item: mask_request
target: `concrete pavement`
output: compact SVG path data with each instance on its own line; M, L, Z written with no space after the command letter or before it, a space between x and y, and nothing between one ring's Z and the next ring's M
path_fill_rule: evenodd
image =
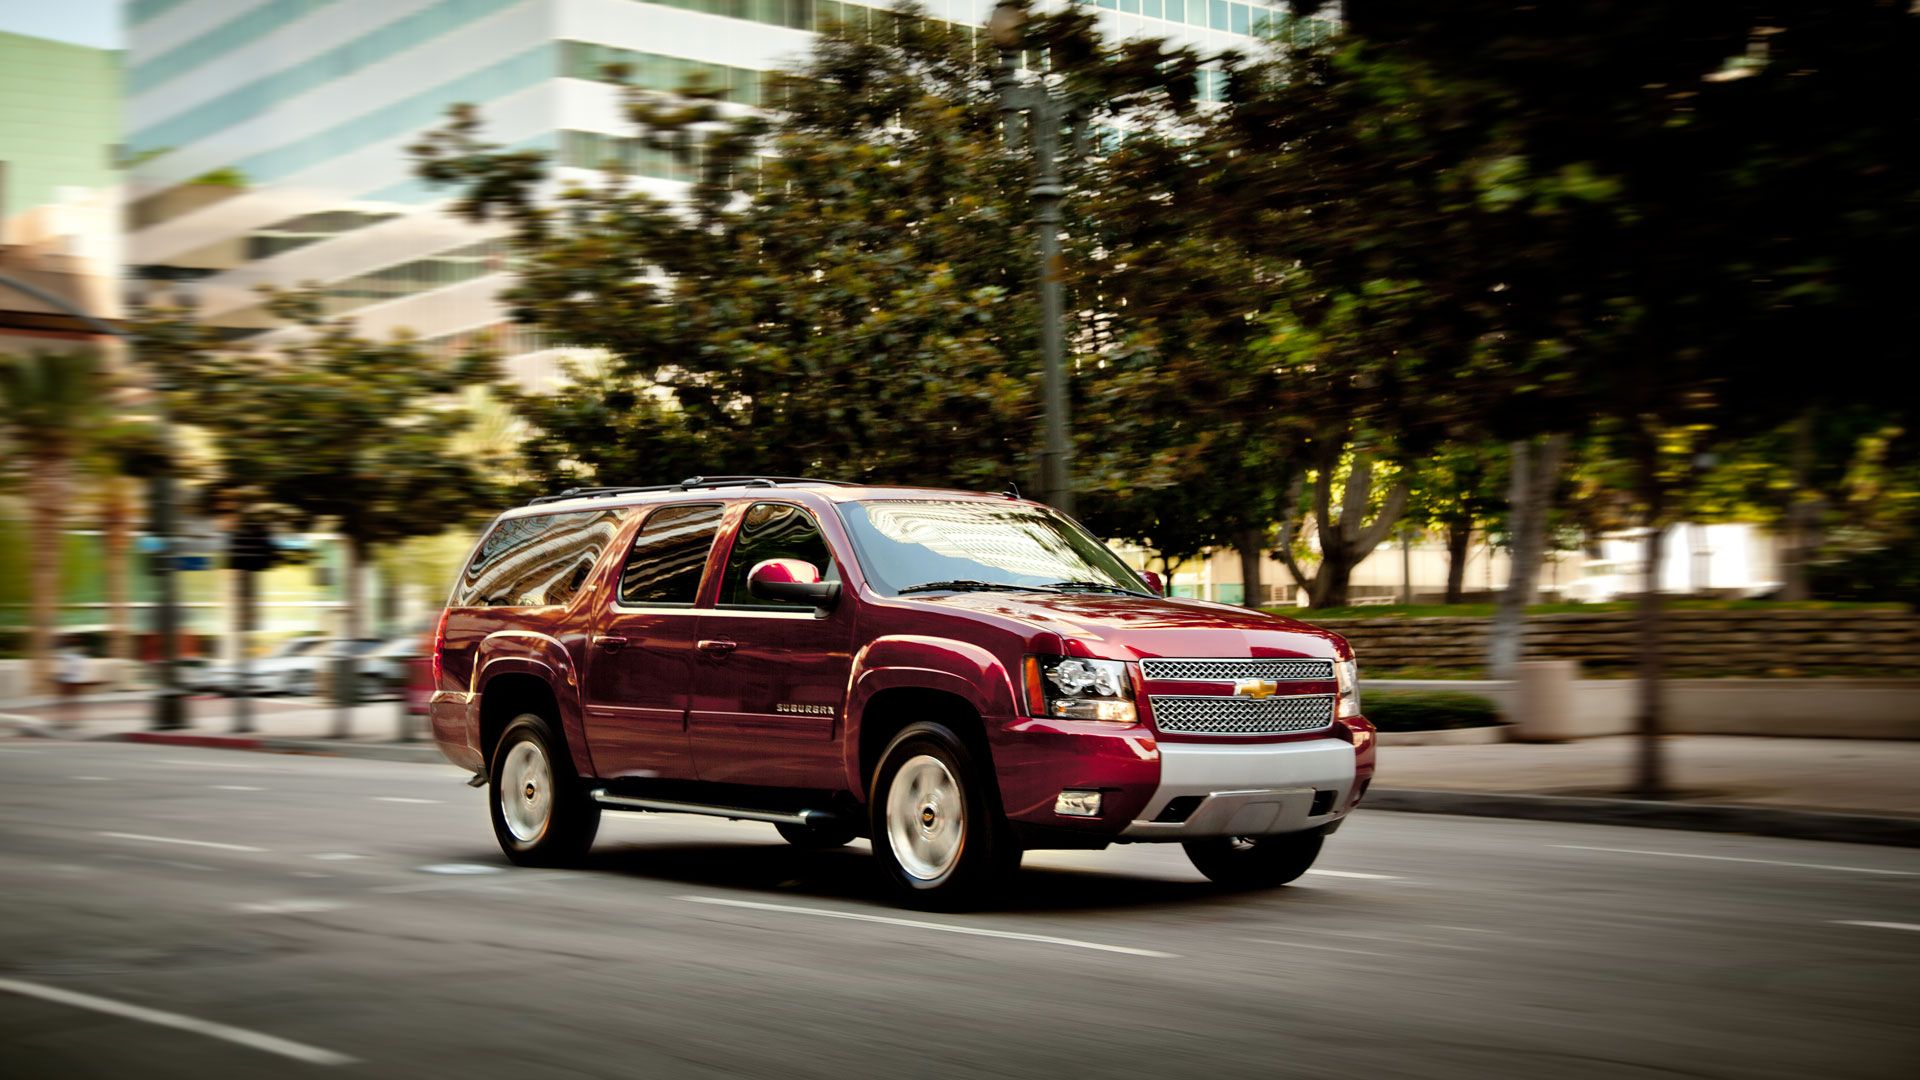
M766 826L684 818L611 816L586 870L529 872L504 864L487 829L483 799L452 767L16 738L0 749L0 1075L342 1075L812 1077L821 1076L1368 1077L1906 1076L1920 1047L1911 1001L1920 980L1920 851L1586 826L1360 812L1330 843L1315 873L1283 891L1231 895L1204 883L1174 847L1035 854L1001 905L966 915L919 915L884 905L863 844L824 854L790 849Z

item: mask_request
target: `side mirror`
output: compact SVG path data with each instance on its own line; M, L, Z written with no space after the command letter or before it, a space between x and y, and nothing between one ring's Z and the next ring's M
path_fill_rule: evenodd
M1149 591L1156 596L1166 596L1165 584L1160 574L1151 570L1143 570L1139 573Z
M818 608L827 608L834 605L840 593L840 583L822 581L820 569L803 560L778 558L763 561L751 567L747 580L749 594L757 599L808 604Z

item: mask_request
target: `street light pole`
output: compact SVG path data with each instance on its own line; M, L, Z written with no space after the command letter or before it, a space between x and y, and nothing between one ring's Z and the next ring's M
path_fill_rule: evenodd
M158 373L153 386L164 465L157 471L151 483L152 528L158 547L156 563L160 593L155 627L159 638L158 689L150 724L153 729L174 729L184 726L181 697L177 679L178 605L173 571L174 493L172 470L173 437L165 406L166 386ZM114 326L78 308L57 295L28 282L0 274L0 284L15 289L82 322L99 334L118 338L128 345L130 360L133 352L132 337L125 329Z
M1059 171L1060 134L1065 127L1078 128L1084 121L1084 105L1069 93L1057 93L1042 79L1023 82L1015 75L1015 55L1023 44L1024 6L1011 0L1001 0L990 18L987 29L999 52L993 76L1008 146L1017 146L1021 138L1022 116L1034 157L1034 177L1029 193L1033 201L1039 254L1040 334L1043 358L1044 448L1042 452L1042 500L1068 514L1073 513L1073 496L1068 392L1063 335L1062 265L1059 242L1064 191Z

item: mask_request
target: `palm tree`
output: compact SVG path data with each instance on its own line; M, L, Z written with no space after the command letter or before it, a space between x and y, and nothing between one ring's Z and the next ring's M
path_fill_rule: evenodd
M71 471L103 409L104 368L100 357L91 351L56 354L36 353L26 356L0 357L0 429L5 429L23 467L28 512L29 608L28 654L30 682L38 693L52 690L52 662L61 585L61 554L69 505Z

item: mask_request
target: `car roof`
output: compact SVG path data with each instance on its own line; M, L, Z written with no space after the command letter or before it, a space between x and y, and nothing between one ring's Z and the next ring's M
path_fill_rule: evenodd
M1009 502L1039 505L1007 494L939 488L896 485L851 485L806 481L771 484L743 484L648 491L620 492L543 501L509 510L500 515L501 520L584 510L605 510L670 503L757 501L776 494L807 494L834 503L881 499L928 499Z

